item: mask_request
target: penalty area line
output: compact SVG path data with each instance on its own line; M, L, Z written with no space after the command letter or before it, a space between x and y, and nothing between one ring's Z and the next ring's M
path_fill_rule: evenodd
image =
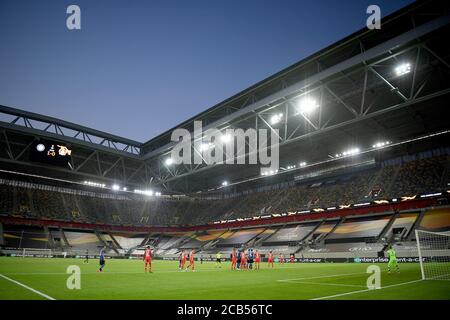
M351 295L359 293L362 293L370 291L375 291L375 292L383 289L395 287L409 284L416 283L424 280L420 279L419 280L415 280L401 283L397 284L390 285L382 287L378 289L369 289L353 291L348 292L334 295L321 297L310 299L311 300L321 300L330 299L343 296Z
M26 285L22 283L12 279L2 274L0 274L0 277L4 279L20 286L41 296L49 300L57 300L52 297L41 292Z

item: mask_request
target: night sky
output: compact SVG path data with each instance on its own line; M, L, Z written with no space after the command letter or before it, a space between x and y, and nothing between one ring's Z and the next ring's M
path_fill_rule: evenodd
M340 1L234 0L51 0L0 0L0 104L52 116L143 142L175 126L185 120L282 69L364 27L367 18L366 9L369 4L378 4L384 16L412 2L405 0L346 0ZM66 9L72 3L81 7L81 30L69 31L66 26Z

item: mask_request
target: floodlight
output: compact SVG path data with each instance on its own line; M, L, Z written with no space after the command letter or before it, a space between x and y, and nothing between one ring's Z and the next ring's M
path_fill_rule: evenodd
M303 114L309 114L317 108L318 108L318 105L315 99L307 97L302 99L298 102L299 111Z
M273 115L270 119L270 124L273 125L274 125L281 121L281 120L283 116L283 115L284 114L281 113Z
M172 158L168 158L165 160L165 164L168 166L172 165L173 163L173 159Z
M397 76L402 76L410 72L411 70L411 64L409 63L403 63L401 64L400 64L394 69Z
M342 155L345 156L350 156L355 155L359 153L360 153L360 149L358 148L353 148L343 152Z
M376 143L371 147L376 148L381 148L385 146L390 144L392 142L388 141L383 141L385 142L378 142Z

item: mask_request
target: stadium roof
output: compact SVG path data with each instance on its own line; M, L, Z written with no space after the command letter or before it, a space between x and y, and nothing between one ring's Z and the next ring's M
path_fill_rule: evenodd
M69 176L74 179L87 178L133 186L152 186L168 190L186 193L220 187L223 180L229 181L231 185L245 181L293 179L301 170L306 171L347 160L334 156L350 148L358 148L368 152L377 141L391 141L393 146L402 146L418 139L427 140L429 135L439 133L445 136L449 122L442 116L450 90L450 72L449 51L444 40L448 38L450 27L449 4L445 1L425 1L412 4L382 19L382 30L363 29L264 80L176 126L193 130L193 120L202 120L205 128L280 129L280 164L283 169L298 166L279 178L260 177L260 167L256 165L196 165L165 166L164 162L174 144L170 139L172 129L144 143L131 140L54 118L7 107L0 105L1 155L2 167L15 168L19 165L29 172L45 172L51 175ZM74 150L72 169L42 167L27 161L28 150L34 139L49 138L68 143ZM309 116L298 111L297 101L304 96L312 97L320 108ZM271 125L270 120L273 115L281 115L279 123ZM363 153L359 160L373 158L373 152ZM306 168L298 168L300 162L307 162Z

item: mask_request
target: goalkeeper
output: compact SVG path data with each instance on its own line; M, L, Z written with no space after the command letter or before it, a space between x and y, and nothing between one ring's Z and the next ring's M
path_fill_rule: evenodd
M389 260L388 265L388 273L392 272L391 271L391 268L396 268L397 273L399 273L399 268L397 260L396 253L391 244L388 249L387 252Z
M216 257L216 269L217 267L221 268L221 253L219 252L217 252Z

